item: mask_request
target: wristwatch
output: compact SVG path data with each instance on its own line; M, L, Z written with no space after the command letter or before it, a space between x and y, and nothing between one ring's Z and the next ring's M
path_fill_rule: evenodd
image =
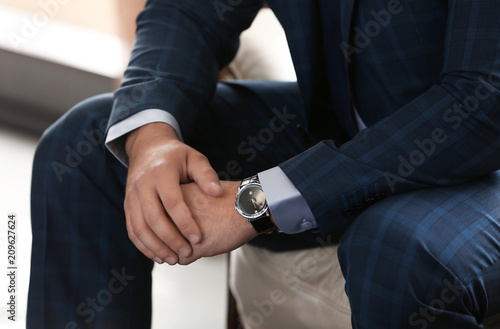
M253 226L258 233L271 233L276 227L271 219L268 205L261 185L257 175L244 179L240 185L236 197L235 208Z

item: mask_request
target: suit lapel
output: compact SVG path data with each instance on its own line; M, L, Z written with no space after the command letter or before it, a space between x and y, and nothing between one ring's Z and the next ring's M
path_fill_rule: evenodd
M350 107L349 84L346 63L343 59L343 55L330 56L334 50L340 53L340 41L348 43L355 0L267 0L268 4L272 8L285 29L295 67L304 105L307 111L306 119L310 124L310 132L319 131L325 134L320 138L327 138L338 121L343 127L338 129L345 130L350 137L354 134L352 121L350 115ZM339 15L339 21L341 29L341 34L335 42L327 37L331 34L322 22L324 10L334 15ZM330 4L324 5L323 1L338 1L336 13L332 12ZM331 85L329 74L334 74L335 87ZM325 42L329 42L331 47L328 52L325 47ZM324 32L328 33L325 38ZM339 33L336 29L334 33Z
M349 43L350 32L351 30L351 25L355 0L340 0L340 13L341 33L342 41L346 43Z
M321 76L325 71L324 52L322 42L322 33L321 26L317 23L320 21L319 10L317 0L268 0L267 2L273 10L283 26L285 30L292 57L294 62L295 68L305 107L309 109L314 101L316 91L321 85L325 85L325 81Z
M337 117L342 121L344 120L343 125L350 136L354 137L358 129L357 125L354 120L351 87L349 67L347 60L343 55L344 60L342 62L345 67L345 77L347 91L345 95L348 99L349 107L343 110L349 112L343 114L337 113ZM360 0L340 0L340 16L341 34L342 44L349 44L352 31L352 22L355 2Z
M323 34L323 38L329 78L330 93L336 116L346 133L351 137L355 135L358 129L353 119L349 75L347 62L341 49L341 44L348 43L350 38L350 32L355 0L318 0L321 5L319 9L322 20Z

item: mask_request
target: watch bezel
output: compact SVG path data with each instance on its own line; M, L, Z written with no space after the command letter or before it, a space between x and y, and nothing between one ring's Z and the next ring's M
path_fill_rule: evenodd
M266 200L264 207L258 212L257 213L249 214L243 211L240 207L240 199L244 191L252 187L257 188L262 191L263 191L262 187L260 184L256 183L250 183L239 189L239 190L236 197L235 205L236 210L244 217L249 221L251 221L259 218L268 213L269 207Z

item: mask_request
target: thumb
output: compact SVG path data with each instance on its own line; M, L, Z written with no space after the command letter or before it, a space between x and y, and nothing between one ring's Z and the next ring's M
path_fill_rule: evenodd
M188 163L188 172L190 176L199 186L203 192L211 196L216 197L223 195L223 189L221 185L217 174L210 164L208 160L205 156L198 152Z

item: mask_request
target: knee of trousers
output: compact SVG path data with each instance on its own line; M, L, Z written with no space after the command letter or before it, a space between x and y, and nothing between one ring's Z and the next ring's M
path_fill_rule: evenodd
M439 226L442 218L419 218L418 203L414 208L407 202L403 207L396 201L385 200L373 206L358 217L342 237L338 250L339 260L346 282L346 290L354 314L360 312L384 314L381 304L382 300L386 310L399 311L407 323L413 311L422 307L442 309L456 309L467 294L464 287L466 276L466 267L467 257L462 257L461 250L457 250L453 257L446 257L450 254L445 252L451 242L433 230L433 225Z
M38 144L34 160L34 168L43 168L48 169L52 168L58 178L61 178L65 171L71 171L75 168L80 165L85 158L89 158L95 153L96 149L103 149L105 134L113 102L112 93L92 97L77 104L54 123L44 132Z

